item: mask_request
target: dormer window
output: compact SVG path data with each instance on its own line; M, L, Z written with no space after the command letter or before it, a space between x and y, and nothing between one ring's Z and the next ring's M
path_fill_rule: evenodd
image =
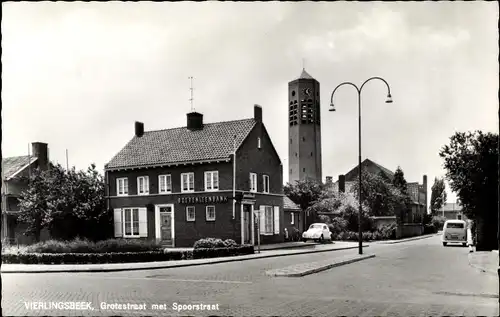
M137 194L140 195L148 195L149 193L149 177L147 176L142 176L137 178Z
M261 149L261 139L259 136L257 139L257 145L258 149Z

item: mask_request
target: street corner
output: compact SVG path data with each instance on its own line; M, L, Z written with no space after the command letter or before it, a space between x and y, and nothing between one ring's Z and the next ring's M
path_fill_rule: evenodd
M376 257L375 254L358 254L356 255L350 255L327 260L323 261L306 263L289 266L283 268L266 271L266 276L279 277L301 277L312 274L321 272L332 268L349 264Z
M498 252L484 251L477 252L472 252L468 254L468 261L470 266L483 273L490 275L497 275L499 268L499 257Z

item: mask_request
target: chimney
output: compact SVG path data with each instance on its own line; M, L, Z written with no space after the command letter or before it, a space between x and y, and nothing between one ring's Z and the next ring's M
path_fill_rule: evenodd
M262 107L258 105L254 105L254 119L258 122L262 122Z
M47 170L49 165L48 150L48 146L46 143L38 142L33 142L32 145L32 151L31 155L38 158L38 165L41 170Z
M339 175L338 180L338 184L339 192L345 192L345 175Z
M201 113L193 112L192 112L187 114L187 129L192 130L190 131L202 130L203 128L203 116Z
M135 136L140 137L142 137L144 133L144 124L141 122L136 121L135 124Z

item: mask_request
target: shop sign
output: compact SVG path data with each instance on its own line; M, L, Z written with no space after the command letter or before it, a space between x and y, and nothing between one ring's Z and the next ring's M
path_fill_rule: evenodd
M178 203L181 204L220 204L227 203L228 201L228 197L226 196L190 196L186 197L179 197L178 199Z

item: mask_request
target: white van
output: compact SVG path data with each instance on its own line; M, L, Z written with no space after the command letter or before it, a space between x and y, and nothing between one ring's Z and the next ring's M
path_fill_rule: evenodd
M467 223L463 220L447 220L443 226L442 241L444 247L449 243L460 243L464 246L467 246Z

